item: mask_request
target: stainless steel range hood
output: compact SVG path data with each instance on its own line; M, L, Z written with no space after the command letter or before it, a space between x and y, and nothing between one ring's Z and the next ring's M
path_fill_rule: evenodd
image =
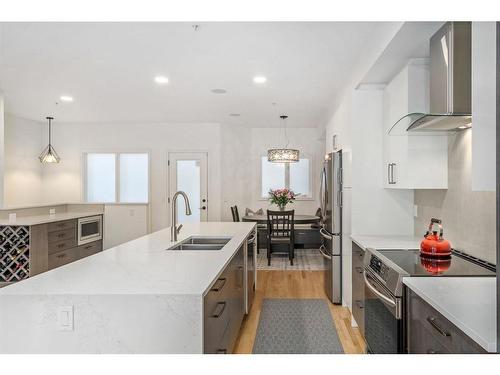
M411 113L402 118L391 128L390 133L395 129L405 125L407 132L416 133L440 133L460 130L472 127L471 102L471 22L448 22L430 38L430 113Z

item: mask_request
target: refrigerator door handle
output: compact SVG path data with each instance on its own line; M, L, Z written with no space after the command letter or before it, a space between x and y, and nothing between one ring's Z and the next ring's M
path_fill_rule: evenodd
M321 236L328 240L332 240L334 238L328 234L323 227L321 229L320 227L320 232Z
M337 201L338 207L343 207L343 191L341 190L336 194L338 194Z
M329 260L333 259L331 258L333 257L329 255L324 251L326 250L324 246L325 245L321 245L319 249L320 252L323 257Z

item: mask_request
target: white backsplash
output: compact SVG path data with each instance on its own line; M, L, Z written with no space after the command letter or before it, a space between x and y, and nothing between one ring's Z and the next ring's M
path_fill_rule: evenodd
M449 136L449 184L447 190L415 190L414 201L418 208L418 215L415 219L415 232L416 236L422 236L425 232L431 217L441 218L443 222L445 238L451 241L453 247L480 258L496 264L496 192L471 191L471 139L473 130L467 130ZM429 173L432 173L432 165L429 165Z

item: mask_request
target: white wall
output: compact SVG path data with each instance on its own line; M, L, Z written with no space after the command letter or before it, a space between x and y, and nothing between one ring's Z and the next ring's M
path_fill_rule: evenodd
M82 197L82 153L86 151L150 151L150 176L151 227L153 231L160 229L169 225L167 198L168 175L167 170L167 151L207 151L209 156L208 168L209 178L209 198L210 202L209 221L220 221L221 203L220 138L220 124L175 124L147 123L143 124L131 123L108 123L104 124L88 123L80 123L64 124L53 122L53 144L61 158L61 163L54 165L43 165L43 196L46 201L80 201Z
M148 224L149 220L148 205L134 204L122 204L118 205L104 205L104 239L103 248L107 249L143 236L148 233Z
M0 207L4 205L4 171L5 157L4 153L5 147L5 138L4 136L5 132L5 128L4 115L5 117L4 108L4 97L2 91L0 91ZM0 32L1 34L1 27ZM1 50L0 53L1 55Z
M42 140L43 123L23 119L9 115L5 115L5 128L4 132L5 139L4 184L4 205L10 206L36 204L43 203L44 199L42 191L42 168L38 158L39 154L46 145Z

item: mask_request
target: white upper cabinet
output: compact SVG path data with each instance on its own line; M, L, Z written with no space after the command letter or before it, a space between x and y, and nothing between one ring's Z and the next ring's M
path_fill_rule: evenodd
M472 113L473 117L472 126L472 165L471 178L473 191L495 191L496 187L496 26L495 22L472 22Z
M404 131L388 134L391 127L400 119L407 114L416 112L429 113L429 67L427 59L413 59L388 84L384 90L383 105L383 157L384 161L383 170L384 187L396 189L448 189L448 142L446 136L428 135L409 135Z

